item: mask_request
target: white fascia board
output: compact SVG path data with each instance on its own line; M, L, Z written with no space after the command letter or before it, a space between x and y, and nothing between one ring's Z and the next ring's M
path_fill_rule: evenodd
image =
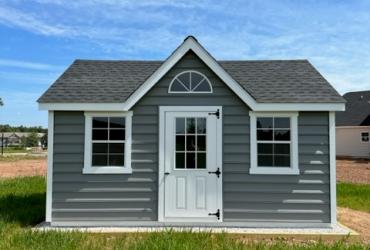
M345 104L343 103L258 103L255 110L253 111L344 111L345 109Z
M193 38L189 37L181 44L161 66L139 87L128 99L125 104L125 109L128 110L134 106L162 77L190 50L192 50L210 69L214 71L216 75L222 79L248 106L254 109L256 105L256 101L228 74L208 52Z
M125 111L124 107L125 107L124 103L39 103L39 109L42 110L52 110L59 111L57 110L63 111L61 110L80 111Z

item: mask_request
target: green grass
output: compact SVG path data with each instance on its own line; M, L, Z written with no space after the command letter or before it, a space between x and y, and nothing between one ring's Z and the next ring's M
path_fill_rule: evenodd
M26 149L26 148L10 147L4 147L3 152L6 153L27 153L31 151ZM1 153L1 148L0 151Z
M338 183L337 186L337 194L338 206L350 208L355 210L359 210L367 212L370 212L370 184L360 184L342 183Z
M244 238L238 235L222 234L213 234L208 232L198 233L188 232L190 231L179 232L169 231L157 233L134 233L98 234L75 232L45 231L44 232L31 230L31 227L40 222L43 221L45 212L45 179L42 177L23 177L25 178L7 179L0 179L0 249L25 249L29 250L36 249L133 249L141 250L158 249L177 249L181 250L212 249L274 249L278 250L295 249L367 249L359 243L352 243L345 239L344 240L330 243L321 241L293 241L288 239L262 240L253 240Z

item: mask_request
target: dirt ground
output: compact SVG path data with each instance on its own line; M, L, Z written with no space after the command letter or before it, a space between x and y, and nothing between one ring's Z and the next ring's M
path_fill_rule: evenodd
M23 176L28 176L45 175L46 173L46 158L44 157L39 157L41 158L31 159L22 160L10 161L0 161L0 178L9 178Z
M358 183L366 184L370 184L370 161L368 160L339 159L338 161L337 159L337 181L343 182Z
M338 218L341 223L357 232L361 235L361 240L367 243L370 243L370 213L359 211L354 210L347 208L342 208L338 207Z

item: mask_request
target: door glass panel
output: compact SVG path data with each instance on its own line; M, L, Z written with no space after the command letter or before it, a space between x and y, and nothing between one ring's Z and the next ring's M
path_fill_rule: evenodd
M175 121L175 129L176 133L175 138L175 169L207 169L206 160L207 156L206 155L206 143L207 139L206 128L207 121L206 118L198 118L188 117L184 118L178 117Z

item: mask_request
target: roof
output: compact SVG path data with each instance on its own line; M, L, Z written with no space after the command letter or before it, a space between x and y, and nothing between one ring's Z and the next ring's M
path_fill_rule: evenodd
M338 112L336 116L336 122L337 126L370 126L370 90L366 91L350 92L343 95L347 102L346 105L346 112Z
M177 62L187 53L195 53L212 70L247 104L256 107L255 103L281 103L286 104L293 103L330 103L343 104L344 100L336 91L307 60L271 60L251 61L247 60L239 61L218 61L209 54L198 42L194 37L188 36L180 46L164 61L122 61L76 60L54 83L39 99L39 103L123 103L127 102L131 105L140 98Z
M344 102L342 98L336 91L307 60L272 60L268 61L217 61L257 102L268 103L339 103ZM128 97L162 64L162 61L128 61L84 60L76 60L53 84L38 100L41 103L102 103L106 102L113 103L125 102Z

